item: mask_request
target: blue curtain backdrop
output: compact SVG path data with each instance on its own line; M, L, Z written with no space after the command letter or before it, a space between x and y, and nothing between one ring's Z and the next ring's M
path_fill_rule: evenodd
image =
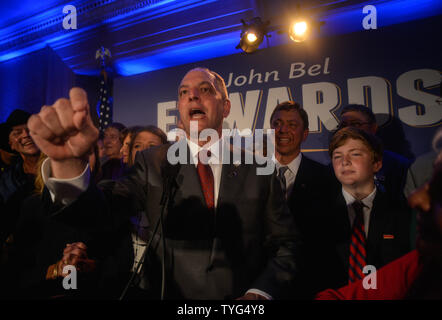
M33 113L38 112L41 107L46 104L52 104L58 97L67 96L69 89L74 84L74 74L60 59L51 48L47 47L38 51L1 63L0 64L0 122L4 122L12 110L19 108Z

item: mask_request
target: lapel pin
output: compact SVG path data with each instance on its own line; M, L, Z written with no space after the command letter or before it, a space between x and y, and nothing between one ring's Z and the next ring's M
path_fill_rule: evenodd
M232 170L233 171L229 172L228 176L231 178L234 177L236 177L238 173L236 172L238 171Z
M383 237L383 239L390 239L388 240L394 239L394 235L388 234L384 234Z

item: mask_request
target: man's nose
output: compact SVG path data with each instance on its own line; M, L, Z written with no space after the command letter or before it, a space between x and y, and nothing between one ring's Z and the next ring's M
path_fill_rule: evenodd
M189 90L189 99L192 100L199 99L199 89L197 88L192 88L190 89Z
M279 131L282 132L288 132L288 125L286 124L281 124L279 128Z

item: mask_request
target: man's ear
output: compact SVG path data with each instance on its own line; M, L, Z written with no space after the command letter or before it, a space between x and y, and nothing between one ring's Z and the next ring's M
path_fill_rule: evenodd
M370 125L370 133L373 135L375 135L377 131L378 127L377 123L374 123Z
M223 106L224 110L223 108L223 117L226 118L230 113L231 103L229 99L225 99Z
M308 128L303 131L302 142L304 142L307 138L309 133L309 129Z

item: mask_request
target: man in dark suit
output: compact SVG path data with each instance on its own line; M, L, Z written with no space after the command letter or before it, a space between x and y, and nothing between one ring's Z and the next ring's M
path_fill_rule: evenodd
M327 211L332 200L334 192L338 187L338 183L333 177L330 168L311 159L301 153L301 145L307 138L309 131L308 114L298 103L291 101L279 103L275 108L270 119L270 127L275 130L275 161L279 179L286 194L287 202L295 220L295 224L303 235L305 242L304 248L305 262L309 265L305 269L306 273L303 277L303 290L298 291L301 298L311 297L314 293L326 287L327 276L324 270L324 256L325 252L321 253L323 248L323 237L328 226L324 221L327 216Z
M360 129L354 128L343 128L334 135L330 144L329 150L335 174L342 187L335 200L330 206L329 235L329 245L337 255L329 259L329 274L334 283L331 287L336 288L365 277L364 266L369 265L379 268L410 251L410 211L403 199L394 193L384 192L375 185L374 176L382 165L382 148L380 142L373 136Z
M152 295L158 297L162 284L161 275L165 276L165 298L212 299L239 298L246 299L268 299L281 297L291 285L298 268L296 257L299 238L289 211L285 204L279 183L274 175L256 175L258 165L228 165L219 161L226 153L222 139L215 139L221 135L223 119L229 115L230 106L224 81L218 74L207 69L197 68L188 72L180 83L178 106L181 122L187 137L173 145L150 149L138 154L132 171L120 181L100 185L96 199L105 197L110 207L134 208L133 212L145 211L149 222L148 231L153 236L152 247L147 257L145 269ZM84 156L96 139L98 134L90 119L87 99L83 90L75 88L70 91L70 100L60 99L51 107L44 107L39 114L32 117L29 122L31 133L37 143L50 158L43 166L48 174L44 179L55 200L67 203L75 200L77 194L87 189L89 171ZM162 233L154 231L162 209L160 202L165 191L169 195ZM209 140L202 141L192 136L191 121L196 121L197 135L205 129L212 129ZM170 164L169 160L177 150L184 150L184 156L192 161L179 165ZM70 179L62 181L53 178ZM163 262L165 272L161 271Z

